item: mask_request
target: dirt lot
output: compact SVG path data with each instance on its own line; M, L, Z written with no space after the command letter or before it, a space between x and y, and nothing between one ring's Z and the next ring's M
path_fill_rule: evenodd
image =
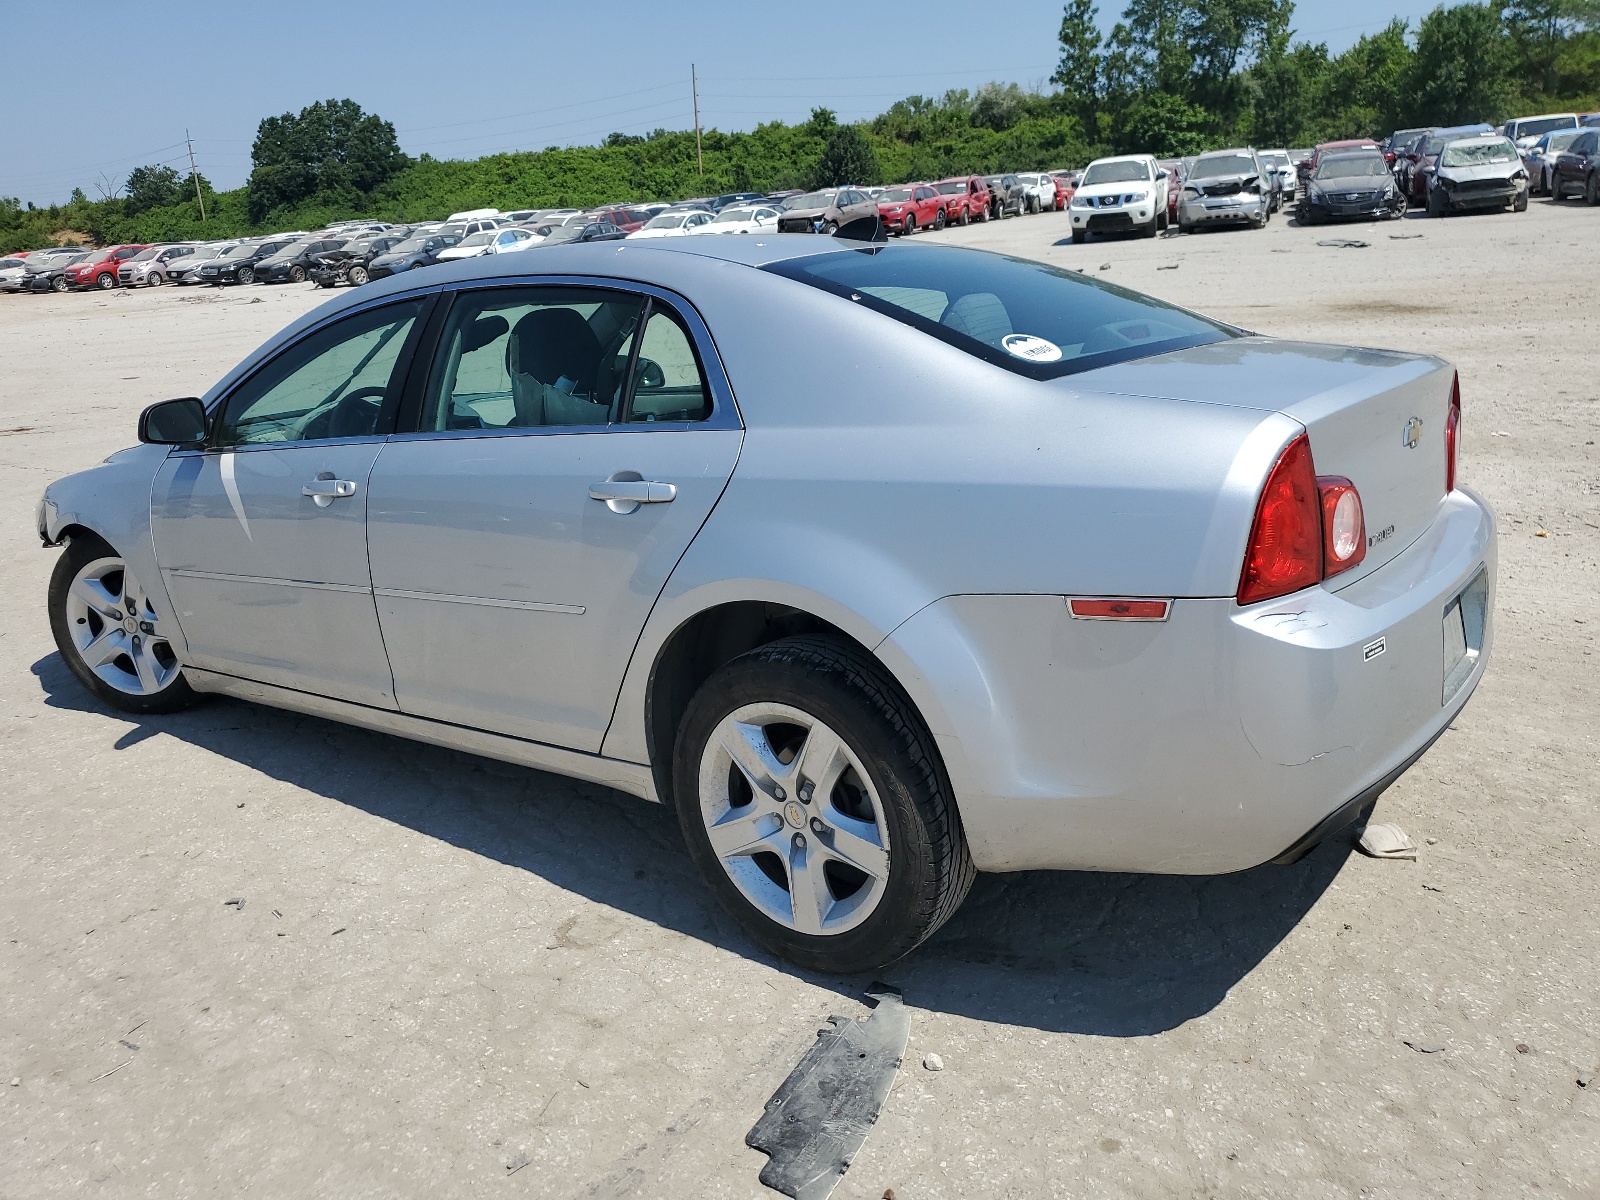
M136 413L151 400L200 392L248 349L319 298L307 288L0 298L0 544L13 614L0 628L1 878L0 1195L299 1196L758 1196L762 1157L742 1137L827 1013L862 1015L862 984L801 975L754 950L715 907L689 865L667 811L601 789L232 701L140 722L92 705L55 655L42 603L53 556L36 545L33 508L43 484L131 442ZM1463 480L1489 497L1503 520L1496 660L1457 726L1380 804L1422 847L1416 864L1354 858L1341 840L1299 864L1207 880L1049 874L981 878L964 910L929 945L885 972L913 1009L908 1065L837 1197L1236 1196L1595 1195L1600 1186L1600 1081L1580 1087L1600 1063L1596 627L1600 620L1600 383L1594 346L1600 210L1538 202L1525 214L1302 231L1279 217L1267 230L1071 247L1064 215L1028 217L941 236L1082 268L1272 334L1437 352L1460 364L1465 410ZM1321 248L1316 241L1347 234L1369 248Z

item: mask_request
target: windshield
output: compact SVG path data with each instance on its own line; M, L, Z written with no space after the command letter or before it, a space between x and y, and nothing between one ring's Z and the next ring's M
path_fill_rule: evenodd
M935 185L938 192L945 195L966 193L968 189L968 185L964 182L948 182Z
M949 246L896 246L817 254L770 264L764 269L821 289L895 319L991 363L1035 379L1050 379L1122 361L1239 336L1228 328L1162 302L1074 272L1023 259Z
M826 208L832 205L836 193L822 192L814 192L800 195L784 202L784 209L791 210L818 208Z
M405 240L391 249L390 253L398 254L419 252L425 249L428 242L433 240L433 235L419 235Z
M876 199L881 203L907 202L912 199L912 189L907 187L893 188L884 190Z
M1189 173L1189 179L1207 179L1238 175L1253 175L1257 173L1253 157L1247 154L1235 153L1204 156L1198 159Z
M1148 164L1131 160L1119 162L1104 162L1092 164L1085 173L1081 186L1087 187L1102 184L1126 182L1145 182L1151 179Z
M102 262L107 260L112 253L112 249L106 249L95 252L85 260L88 263L93 264Z
M577 225L565 225L552 229L546 240L550 245L576 239L581 236L587 226L579 224Z
M714 218L713 223L736 223L749 222L755 218L755 211L748 209L726 210Z
M134 262L150 260L156 257L161 251L163 247L152 247L138 253L125 261Z
M257 247L252 244L240 244L223 252L219 257L230 259L234 259L250 257L256 252Z
M686 218L687 214L664 214L653 218L646 224L645 229L671 229L680 227Z
M1570 145L1583 131L1582 129L1567 129L1547 134L1544 140L1548 151L1554 153L1566 150Z
M1520 161L1518 154L1509 140L1501 139L1494 141L1452 144L1445 147L1440 158L1440 166L1445 168L1478 166L1499 163Z
M1267 153L1260 155L1262 163L1271 168L1286 168L1290 166L1290 161L1287 153Z
M468 248L485 245L492 241L498 230L483 230L470 235L464 239L458 244L458 248Z
M1367 177L1377 178L1389 175L1389 170L1383 156L1375 154L1362 154L1326 157L1319 162L1315 175L1316 179Z
M1529 119L1516 122L1517 137L1521 138L1540 135L1556 129L1575 128L1577 119L1572 115L1562 115Z

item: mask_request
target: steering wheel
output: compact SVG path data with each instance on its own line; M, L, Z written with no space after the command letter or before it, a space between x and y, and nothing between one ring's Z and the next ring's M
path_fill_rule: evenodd
M370 385L350 392L318 410L305 422L301 436L305 438L364 436L375 432L384 399L388 390L386 385Z

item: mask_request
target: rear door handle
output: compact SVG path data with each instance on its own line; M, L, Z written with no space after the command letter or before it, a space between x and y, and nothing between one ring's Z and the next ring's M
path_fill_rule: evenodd
M612 511L624 514L634 512L640 504L668 503L676 499L677 491L675 484L640 480L609 480L589 485L589 494L591 499L605 502Z
M357 485L354 481L335 479L316 479L302 486L302 495L311 498L318 507L327 507L337 498L348 498L356 495Z

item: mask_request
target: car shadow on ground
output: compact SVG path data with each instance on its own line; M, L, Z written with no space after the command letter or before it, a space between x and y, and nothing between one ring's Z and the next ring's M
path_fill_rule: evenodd
M1349 852L1348 837L1337 837L1293 866L1266 866L1224 877L1192 877L1062 872L980 875L965 905L947 925L913 954L880 972L914 1007L1050 1031L1132 1038L1168 1030L1210 1011L1296 926L1338 873ZM606 788L245 702L218 698L185 713L140 718L108 711L90 697L55 654L32 665L50 707L102 714L129 725L112 743L121 752L164 734L312 793L529 873L567 890L858 1000L865 982L801 972L754 946L714 900L690 861L671 811ZM235 792L210 796L202 784L191 791L193 803L237 803Z

